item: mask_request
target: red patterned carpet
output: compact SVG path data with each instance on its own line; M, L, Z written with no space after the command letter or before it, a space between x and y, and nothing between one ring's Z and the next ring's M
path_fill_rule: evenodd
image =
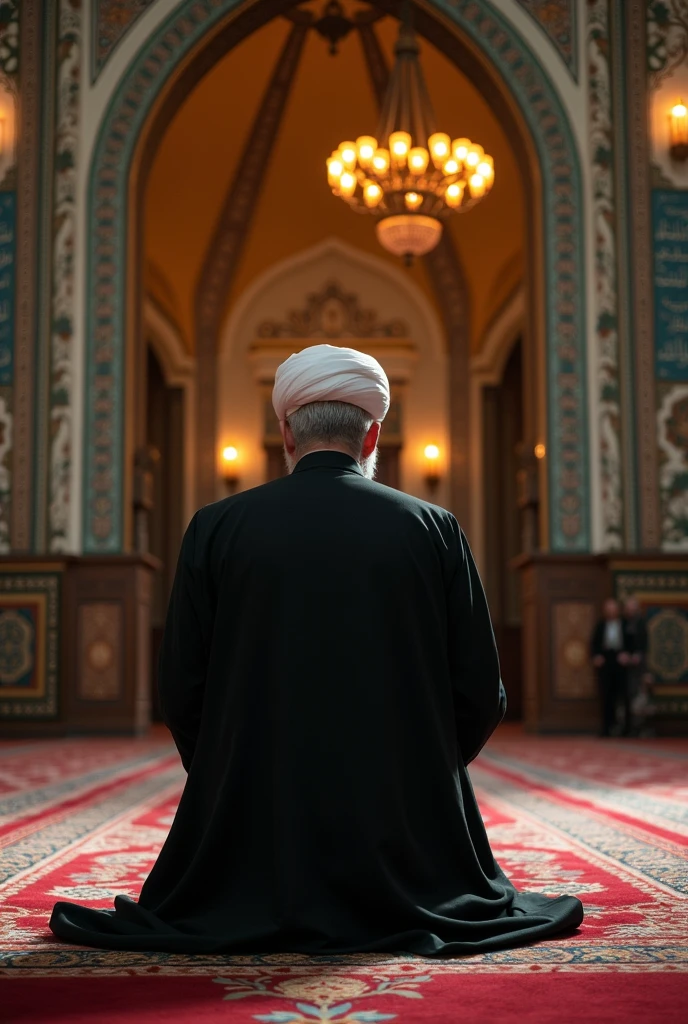
M75 740L4 744L0 749L0 1022L235 1022L239 1024L371 1024L388 1020L397 1024L569 1024L679 1023L688 1020L688 742L526 737L504 728L470 771L497 858L519 887L553 894L576 893L586 906L586 921L575 935L522 949L448 961L382 956L310 958L297 956L215 957L106 953L58 944L46 928L49 909L58 898L109 907L116 892L136 895L171 822L183 779L176 755L162 735L148 740Z

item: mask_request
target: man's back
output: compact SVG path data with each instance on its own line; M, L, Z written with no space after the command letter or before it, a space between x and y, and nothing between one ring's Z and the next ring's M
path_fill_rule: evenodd
M137 904L118 900L118 913L108 920L108 945L186 951L276 951L341 952L378 949L460 953L523 942L578 922L579 901L517 895L493 860L465 768L502 717L504 699L489 615L471 555L454 519L444 511L366 480L354 459L336 452L317 452L302 458L292 476L200 510L186 533L165 633L160 670L160 702L190 776L172 830Z

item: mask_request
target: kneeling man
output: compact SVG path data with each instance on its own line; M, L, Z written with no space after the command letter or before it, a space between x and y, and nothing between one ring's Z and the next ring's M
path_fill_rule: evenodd
M72 942L115 949L211 953L404 951L424 955L473 953L525 943L576 927L584 916L578 899L517 893L493 858L466 769L498 724L506 709L497 653L484 593L465 537L451 513L372 481L380 426L389 408L389 384L379 362L354 350L319 344L292 356L277 371L273 397L291 475L199 509L185 533L164 635L159 682L162 708L188 776L174 824L137 901L118 896L109 912L58 902L50 919L53 933Z

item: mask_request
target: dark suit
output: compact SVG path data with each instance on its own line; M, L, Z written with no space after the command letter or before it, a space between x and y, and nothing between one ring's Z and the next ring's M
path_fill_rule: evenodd
M114 915L58 903L51 918L54 932L73 941L118 948L203 952L297 951L323 953L381 950L463 953L521 944L579 924L583 912L577 898L517 894L493 859L466 769L501 719L506 707L493 634L481 583L463 534L450 513L364 478L355 460L337 452L317 452L304 457L290 476L200 509L183 542L162 648L160 679L161 705L189 776L171 832L136 904L118 896Z
M602 619L596 625L591 641L591 654L593 658L599 656L604 657L604 663L597 668L597 674L601 705L602 735L609 736L615 723L618 701L622 700L624 711L623 733L629 732L630 724L630 698L628 686L628 669L618 661L619 655L625 652L625 634L623 621L619 618L621 645L618 649L605 647L605 634L608 620Z

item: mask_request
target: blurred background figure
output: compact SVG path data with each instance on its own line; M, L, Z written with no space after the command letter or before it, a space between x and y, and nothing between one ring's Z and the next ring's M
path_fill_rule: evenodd
M615 724L618 701L622 700L623 708L622 734L627 736L630 726L630 713L628 683L628 668L630 656L625 647L625 623L622 618L619 602L614 599L609 599L604 602L603 616L596 625L591 642L591 652L593 664L597 670L598 684L601 706L601 736L610 736Z
M632 734L637 735L642 732L650 710L649 690L646 675L646 658L648 642L648 635L646 621L639 601L634 595L625 600L623 607L624 629L624 648L628 659L626 671L626 687L630 709L629 728Z

